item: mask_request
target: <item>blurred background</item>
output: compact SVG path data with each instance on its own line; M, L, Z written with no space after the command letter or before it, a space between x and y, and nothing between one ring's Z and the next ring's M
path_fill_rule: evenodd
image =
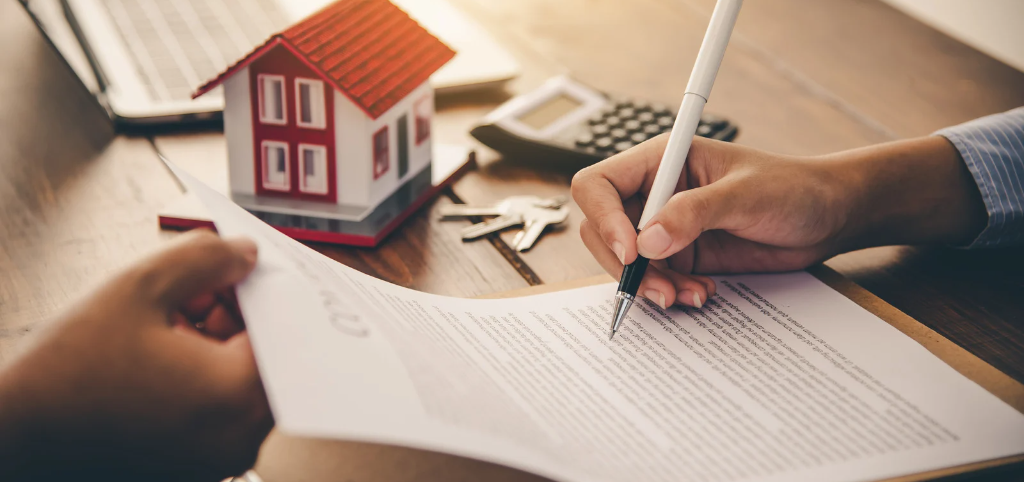
M914 17L942 31L1019 70L1024 70L1024 28L1021 28L1021 22L1024 17L1024 2L1013 0L988 0L973 2L967 2L955 0L884 0L889 4Z

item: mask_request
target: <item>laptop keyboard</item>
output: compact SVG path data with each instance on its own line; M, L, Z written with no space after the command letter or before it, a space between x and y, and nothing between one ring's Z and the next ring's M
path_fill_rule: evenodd
M248 53L274 33L287 27L287 19L275 0L101 0L130 53L146 88L154 100L163 101L187 100L198 86L222 72L226 67Z

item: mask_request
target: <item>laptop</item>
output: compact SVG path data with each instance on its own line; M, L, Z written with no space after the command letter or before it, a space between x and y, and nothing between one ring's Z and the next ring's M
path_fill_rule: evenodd
M194 100L190 97L199 85L214 77L274 34L328 4L332 0L19 0L83 82L119 124L164 124L220 119L224 100L219 89ZM439 95L474 89L496 88L518 75L520 65L481 26L444 0L390 0L459 53L432 77L431 81Z

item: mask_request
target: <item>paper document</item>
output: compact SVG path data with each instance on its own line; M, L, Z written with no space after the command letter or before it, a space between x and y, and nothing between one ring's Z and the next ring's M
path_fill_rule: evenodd
M650 303L637 303L614 341L608 341L612 284L517 299L471 301L416 292L369 277L333 261L275 231L190 176L177 173L207 207L222 236L249 236L259 244L259 266L237 292L278 428L292 434L401 445L468 456L567 481L860 481L890 477L1024 453L1024 416L952 369L911 339L808 274L715 277L719 292L701 309L660 309Z

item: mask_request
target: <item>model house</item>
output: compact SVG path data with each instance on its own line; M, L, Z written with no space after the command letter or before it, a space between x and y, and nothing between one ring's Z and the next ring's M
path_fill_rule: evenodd
M332 219L361 221L399 188L431 164L431 120L434 112L433 91L427 78L454 56L454 52L388 0L339 0L275 36L197 90L197 97L223 84L225 97L224 128L228 143L229 179L232 197L245 207L258 206L260 210L290 214L313 214Z

